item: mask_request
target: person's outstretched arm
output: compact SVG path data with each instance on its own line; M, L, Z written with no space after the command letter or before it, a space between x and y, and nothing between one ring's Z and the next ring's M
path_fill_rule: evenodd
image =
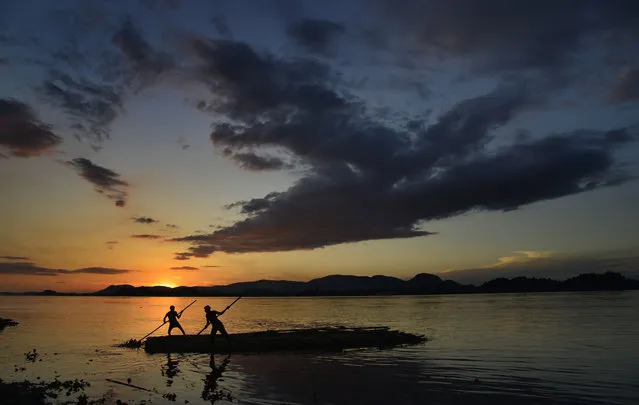
M167 321L168 313L164 316L163 321L163 323L166 323Z

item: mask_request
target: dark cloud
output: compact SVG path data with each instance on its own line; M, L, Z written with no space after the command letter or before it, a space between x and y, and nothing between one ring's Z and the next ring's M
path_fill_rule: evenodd
M439 274L442 278L449 279L462 283L478 285L489 280L500 277L510 278L519 276L556 279L561 280L576 276L583 273L604 273L608 271L621 273L629 277L639 277L639 252L635 251L627 252L614 252L602 254L584 254L580 255L556 254L549 252L521 251L509 256L500 258L495 264L482 267L449 271Z
M65 163L77 171L80 176L94 185L96 191L115 201L115 205L122 208L126 203L128 183L119 179L120 175L111 170L95 164L88 159L84 158L77 158Z
M176 252L173 260L178 260L182 261L189 260L192 258L205 258L209 256L215 252L221 249L219 245L215 244L201 244L189 247L187 252ZM173 238L175 239L170 239L170 241L182 241L182 238ZM199 234L195 237L202 237L205 235L199 235Z
M42 100L63 113L67 120L70 132L80 140L88 139L92 142L99 142L109 138L111 124L123 111L124 100L135 82L136 72L125 63L125 58L118 49L111 45L108 20L109 13L95 6L79 8L67 8L43 9L48 30L43 29L38 35L39 45L26 48L30 63L43 70L44 76L43 80L33 87Z
M223 266L215 265L204 265L200 267L207 268L218 268Z
M4 263L0 261L0 274L21 275L48 276L83 274L90 274L113 275L129 273L134 270L119 269L100 267L96 267L82 268L73 270L48 268L37 266L33 263L17 262Z
M610 95L611 101L620 103L637 100L639 99L639 68L625 68L622 72Z
M639 7L636 2L623 0L604 2L596 0L525 0L514 2L507 0L489 0L478 2L471 0L440 1L436 0L378 0L376 9L385 25L380 24L380 30L390 26L397 32L403 33L405 41L415 40L425 50L432 50L450 56L467 56L486 59L494 66L502 68L544 68L561 66L572 62L596 40L616 42L639 33Z
M145 217L141 216L142 217L136 217L130 218L137 223L146 224L150 224L159 222L159 221L149 217Z
M0 256L0 259L7 260L17 261L26 260L31 260L27 257L21 256Z
M174 224L166 224L166 225L167 228L176 229L180 227Z
M77 273L94 274L111 275L128 273L132 270L126 270L110 268L100 267L90 267L88 268L84 268L73 270L69 270L68 274L72 273L75 274Z
M146 234L134 234L136 235L131 235L132 238L143 239L161 239L164 237L160 235Z
M345 32L345 26L331 21L312 19L304 19L298 22L293 23L288 26L286 31L289 37L295 41L300 46L310 52L319 53L326 53L337 36Z
M192 243L188 251L175 254L178 260L208 256L217 251L232 253L285 251L316 248L358 241L426 236L432 234L422 228L425 222L481 210L514 210L531 203L556 198L622 183L630 178L616 164L613 152L633 139L633 131L623 128L607 131L578 130L525 139L514 135L495 145L495 130L507 125L520 113L544 101L535 88L526 83L498 86L494 91L459 102L432 122L405 119L402 125L390 124L370 113L355 96L338 90L329 67L315 62L282 59L256 53L247 44L215 41L194 44L205 65L201 68L203 79L223 100L213 108L233 120L213 124L212 140L228 157L249 150L280 148L305 167L305 175L288 190L230 204L227 208L238 208L246 218L207 235L196 234L172 240Z
M195 270L199 270L199 268L190 266L181 266L177 267L172 267L169 269L174 270L186 270L190 271Z
M123 110L123 89L111 84L103 84L90 77L79 77L75 78L76 72L68 73L58 69L50 68L46 79L37 88L40 98L65 112L70 122L70 129L78 139L91 138L99 142L110 137L110 125Z
M185 137L180 137L177 141L178 145L180 145L181 149L184 150L188 149L190 146L191 145L185 142L187 141L183 138Z
M42 123L37 117L34 111L26 104L16 100L10 99L0 99L0 148L5 149L12 156L24 158L41 155L52 150L61 143L61 138L53 133L50 126Z
M239 152L232 155L233 159L239 164L239 166L247 170L254 171L259 171L276 170L291 167L288 163L279 158L271 156L264 156L249 152Z
M322 85L323 81L329 80L330 68L313 60L299 59L288 60L269 54L258 54L247 44L240 42L221 40L193 39L191 43L192 49L202 62L196 74L196 78L205 84L217 98L207 106L200 103L199 108L218 112L226 115L232 119L247 122L258 122L266 116L283 114L288 110L299 107L322 111L326 111L341 106L345 103L338 94ZM225 127L220 127L217 131L223 131Z
M114 35L112 39L113 44L118 47L132 65L145 86L152 84L154 80L158 79L160 75L172 69L175 64L171 55L164 53L155 51L143 37L141 33L130 18L126 18L123 22L120 28Z
M42 38L42 44L21 47L27 55L26 62L44 71L44 80L33 86L41 100L64 113L71 133L79 139L100 143L110 137L111 126L117 117L124 112L124 103L128 97L156 84L176 66L171 54L155 50L144 37L142 33L130 17L122 18L120 14L94 4L85 8L68 8L60 7L53 10L45 10L49 31L44 30L42 36L53 33L52 38Z

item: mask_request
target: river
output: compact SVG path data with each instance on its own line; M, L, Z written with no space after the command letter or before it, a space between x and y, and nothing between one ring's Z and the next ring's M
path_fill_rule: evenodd
M142 350L113 347L131 338L139 339L158 326L171 304L179 310L196 298L197 302L184 313L181 322L187 333L197 333L204 325L204 304L221 311L233 298L86 297L0 296L0 316L21 322L0 332L0 378L8 381L82 378L92 384L85 392L91 397L106 395L107 401L145 401L152 403L327 404L639 404L639 291L615 292L454 295L440 296L242 298L222 318L229 333L332 325L367 326L387 325L395 329L424 335L430 340L424 344L388 350L358 350L335 354L275 354L219 356L195 354L148 355ZM131 383L157 392L148 392L112 383L108 379L126 382L130 378ZM37 349L35 362L26 361L25 353ZM175 393L175 403L161 396ZM167 333L165 326L154 334Z

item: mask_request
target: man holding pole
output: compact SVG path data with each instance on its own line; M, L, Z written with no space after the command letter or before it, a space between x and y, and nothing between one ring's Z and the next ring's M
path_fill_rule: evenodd
M229 338L228 333L227 333L223 324L218 318L218 316L222 315L226 310L219 312L215 310L211 310L209 305L206 305L204 308L206 316L206 324L203 329L204 331L211 324L211 339L213 339L217 332L219 330L222 335L227 339Z
M186 334L178 320L181 316L183 311L179 313L175 311L175 307L171 304L170 310L164 317L163 322L166 323L168 318L169 323L168 334L170 337L172 329L177 327L185 336Z
M211 310L210 306L206 305L204 308L206 319L206 324L202 330L198 334L202 333L210 324L211 326L211 339L213 340L218 330L226 339L230 338L223 324L218 317L222 315L234 304L242 297L238 297L235 301L228 306L221 312L215 310Z

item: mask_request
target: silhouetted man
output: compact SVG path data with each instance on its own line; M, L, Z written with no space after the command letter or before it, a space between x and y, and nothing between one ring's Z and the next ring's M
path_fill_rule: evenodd
M203 329L204 330L210 325L212 326L211 331L211 338L213 339L218 330L227 340L229 337L228 333L227 333L223 324L217 317L221 315L229 308L227 307L224 311L220 312L215 310L211 310L209 305L206 305L204 308L206 315L206 324Z
M171 334L171 330L177 327L185 336L185 332L178 321L179 318L181 317L182 313L176 313L175 308L172 304L170 307L170 311L166 314L163 320L166 324L168 317L169 324L168 333L169 337Z

